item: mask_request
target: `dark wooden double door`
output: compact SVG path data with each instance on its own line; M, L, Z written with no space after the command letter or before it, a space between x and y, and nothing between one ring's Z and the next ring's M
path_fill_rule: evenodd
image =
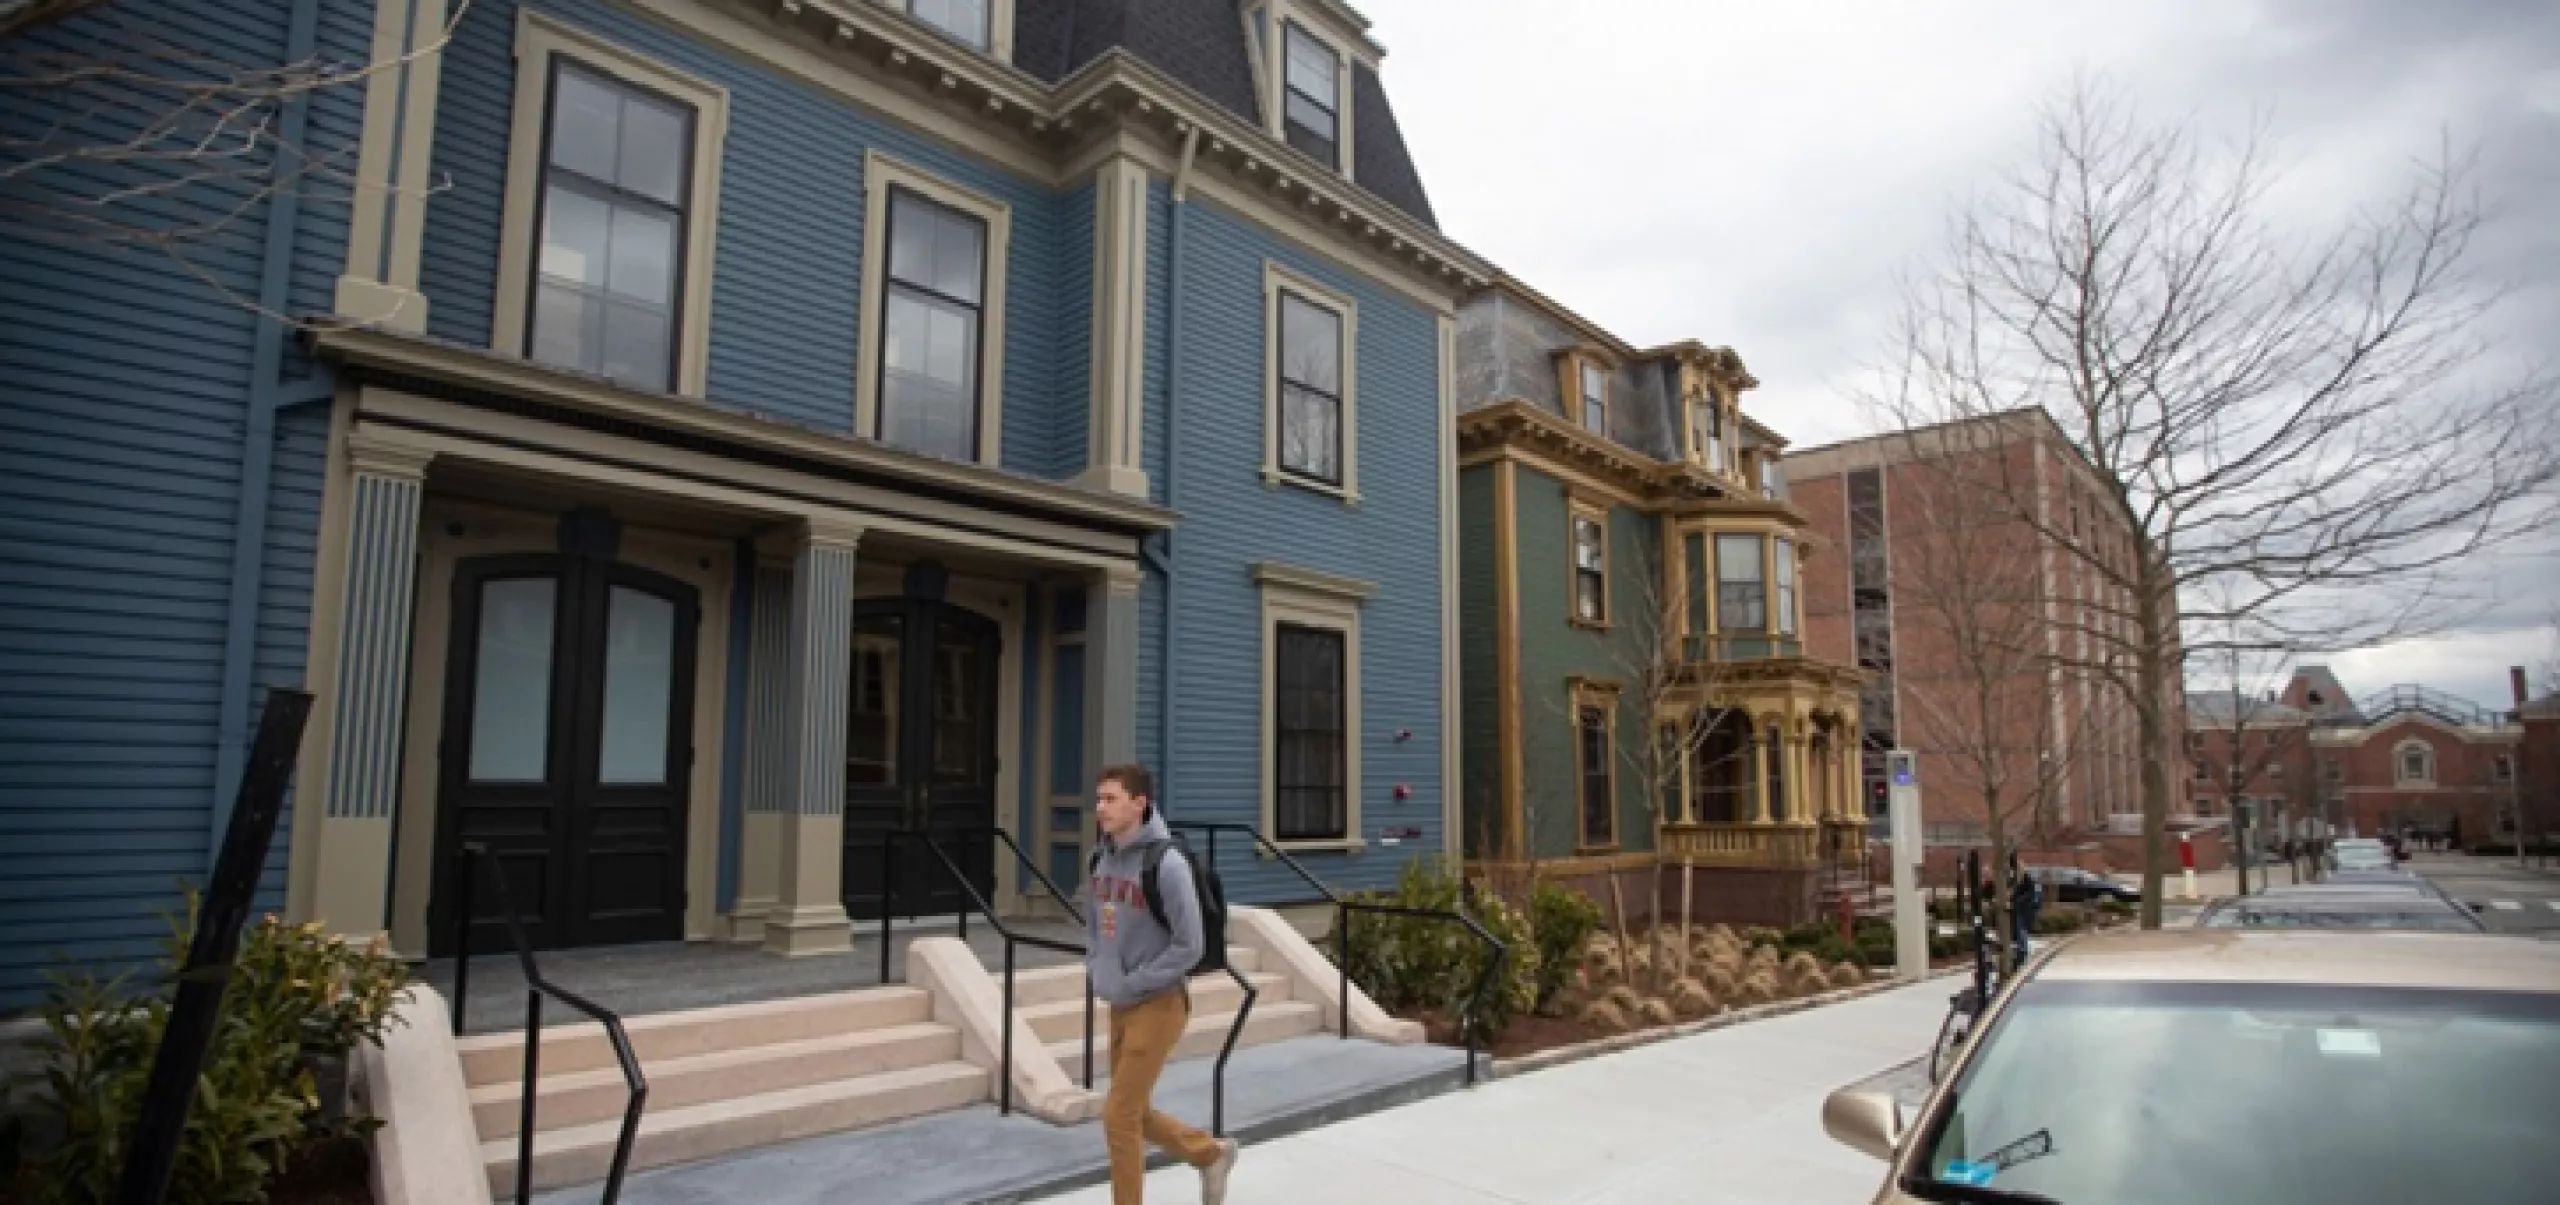
M1001 629L995 620L941 597L900 597L856 602L848 708L846 803L844 821L843 903L855 919L877 919L887 910L903 916L949 915L972 908L962 881L993 902ZM917 834L930 833L950 864L922 839Z
M452 954L457 852L467 842L485 847L505 873L509 894L531 942L545 948L680 939L683 935L692 718L699 601L693 586L606 558L561 555L503 555L469 559L457 566L444 713L430 952ZM475 951L506 949L503 918L485 868L471 891Z

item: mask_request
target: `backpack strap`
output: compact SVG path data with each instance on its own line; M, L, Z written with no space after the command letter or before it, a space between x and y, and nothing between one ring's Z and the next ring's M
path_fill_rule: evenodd
M1168 926L1162 895L1158 880L1161 863L1172 842L1168 840L1150 843L1144 856L1142 879L1142 890L1149 913L1159 925Z

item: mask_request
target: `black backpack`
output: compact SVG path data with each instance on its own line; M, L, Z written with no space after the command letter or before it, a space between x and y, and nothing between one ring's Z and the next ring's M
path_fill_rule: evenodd
M1141 884L1148 911L1158 924L1169 928L1158 880L1159 868L1167 850L1179 847L1191 872L1195 897L1199 905L1203 935L1203 952L1190 973L1197 976L1227 969L1228 944L1226 934L1229 910L1217 872L1194 854L1178 834L1166 841L1150 844L1145 851ZM1088 879L1097 871L1103 850L1096 848L1089 858Z

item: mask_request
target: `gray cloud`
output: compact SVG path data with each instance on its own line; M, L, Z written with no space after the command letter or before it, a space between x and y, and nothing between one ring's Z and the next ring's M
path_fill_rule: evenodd
M1640 345L1690 337L1735 346L1764 385L1746 405L1799 443L1824 443L1868 428L1849 398L1892 310L1895 271L1936 247L1950 201L2029 147L2033 106L2076 67L2094 68L2131 87L2147 109L2231 128L2269 110L2291 169L2279 203L2313 222L2386 198L2443 132L2477 146L2476 183L2501 216L2475 245L2475 266L2515 292L2482 337L2507 357L2539 356L2560 313L2560 125L2560 5L2544 0L2171 0L2109 5L1990 0L1913 5L1884 0L1587 0L1564 8L1531 0L1356 0L1389 48L1385 77L1446 230L1543 290ZM2360 690L2419 680L2495 703L2504 700L2504 665L2541 656L2534 633L2560 595L2560 537L2547 538L2480 564L2457 632L2331 658Z

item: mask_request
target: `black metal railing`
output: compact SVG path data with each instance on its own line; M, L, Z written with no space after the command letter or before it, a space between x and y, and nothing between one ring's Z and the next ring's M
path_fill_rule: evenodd
M1316 877L1293 857L1268 839L1255 825L1234 822L1167 821L1171 830L1204 832L1207 836L1206 856L1213 867L1216 863L1218 833L1235 832L1249 837L1256 847L1291 871L1335 910L1338 1038L1349 1038L1349 969L1352 959L1350 914L1389 915L1460 923L1492 952L1459 1012L1458 1021L1466 1054L1465 1083L1471 1087L1476 1081L1478 1056L1477 1007L1508 957L1507 945L1462 911L1443 909L1417 909L1347 899ZM1243 1020L1240 1013L1212 1076L1217 1096L1212 1109L1222 1113L1224 1068Z
M1000 1114L1010 1114L1017 960L1017 946L1027 945L1082 957L1086 951L1079 945L1013 932L932 833L919 832L903 834L922 843L952 876L975 907L1004 941L1004 970L1002 992L999 1086ZM1092 1061L1092 998L1088 979L1086 1001L1086 1027L1084 1056L1089 1089ZM888 934L884 924L883 941L885 946ZM884 904L884 921L889 910Z
M880 953L879 981L890 983L897 853L901 842L923 841L1006 940L1007 974L1004 1022L1009 1043L1012 1020L1013 941L1021 940L1042 948L1084 956L1084 948L1013 933L997 922L993 911L930 832L922 830L896 830L883 835ZM1007 831L989 826L975 829L942 830L944 834L957 837L991 837L1000 841L1013 853L1016 861L1080 927L1085 917L1068 896L1036 864ZM1088 1091L1093 1087L1095 1012L1090 969L1085 973L1083 1033L1082 1084ZM957 911L958 935L966 943L969 910ZM1009 1048L1004 1060L1004 1075L1010 1080Z
M540 972L500 864L489 858L490 878L527 987L523 1069L515 1176L517 1205L529 1203L537 1109L539 1058L544 996L549 995L601 1024L627 1085L628 1099L599 1205L612 1205L618 1198L649 1089L620 1016L547 980ZM453 1016L454 1033L462 1034L467 1000L470 941L474 925L473 888L487 849L476 843L467 843L459 850L454 918L456 974Z

